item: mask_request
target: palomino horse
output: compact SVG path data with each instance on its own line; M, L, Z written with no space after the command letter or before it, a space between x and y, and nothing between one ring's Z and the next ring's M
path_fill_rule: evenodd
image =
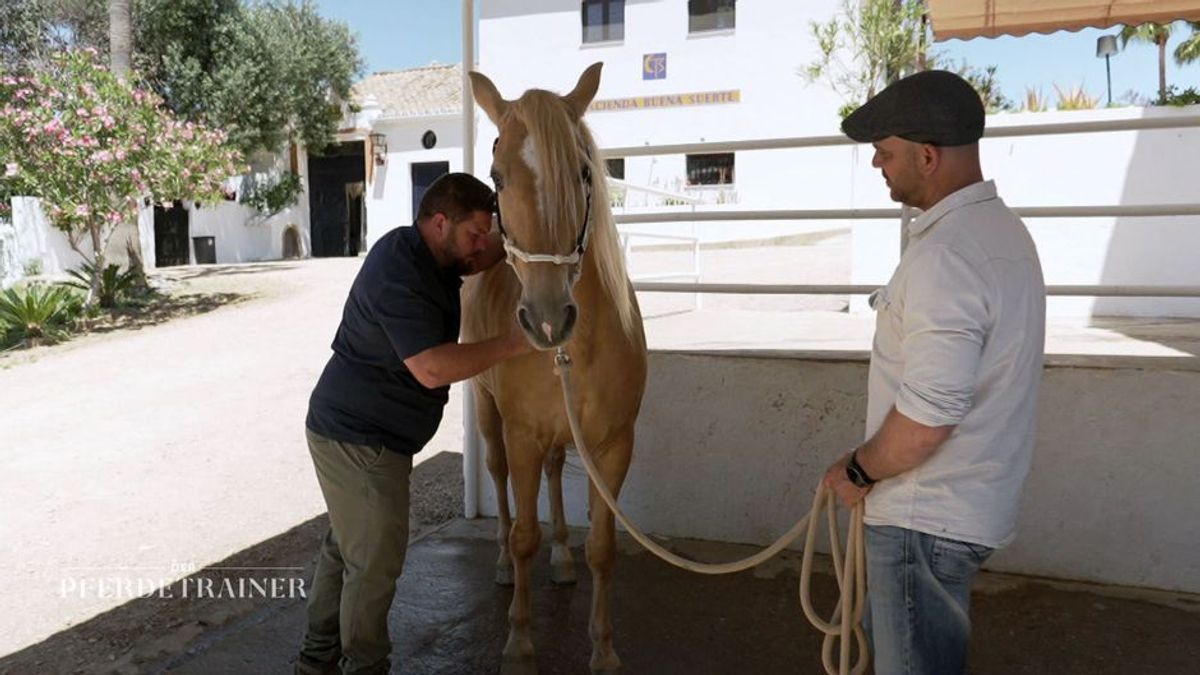
M631 460L635 422L646 383L646 348L640 313L625 270L619 239L612 217L601 155L581 117L599 88L600 62L585 70L573 91L564 96L534 89L514 101L504 100L488 77L470 72L475 99L499 130L491 172L498 194L498 224L505 239L509 265L500 265L468 280L463 292L465 340L473 341L504 334L515 316L531 343L542 350L498 365L474 379L479 427L487 442L487 464L495 484L499 512L497 582L515 584L509 612L510 629L503 655L505 663L527 669L533 666L530 606L530 569L541 538L537 509L541 470L547 474L553 523L552 578L556 583L574 583L575 577L563 507L561 478L566 446L572 439L559 382L554 373L554 350L564 346L575 364L577 399L584 439L609 489L617 495ZM590 665L593 671L616 670L621 663L613 647L609 595L616 554L613 514L590 485L590 526L585 555L594 580L589 630L593 645ZM516 504L516 521L510 518L506 483L510 477Z

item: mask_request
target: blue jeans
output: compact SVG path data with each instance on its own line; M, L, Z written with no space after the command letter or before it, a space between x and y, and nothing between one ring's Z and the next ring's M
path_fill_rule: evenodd
M992 552L991 548L896 527L865 526L868 581L868 604L865 625L873 650L876 675L958 675L966 672L970 630L969 607L970 586L975 573Z

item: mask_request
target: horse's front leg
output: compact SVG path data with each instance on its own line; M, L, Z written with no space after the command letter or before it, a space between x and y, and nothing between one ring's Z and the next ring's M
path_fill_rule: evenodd
M549 449L544 460L544 469L550 493L550 503L553 527L553 534L551 548L551 581L556 584L575 584L577 577L573 558L568 545L569 532L566 523L563 500L562 473L566 453L563 445Z
M513 586L513 568L508 542L512 527L508 495L508 471L505 440L503 434L503 422L492 396L476 382L473 387L476 403L476 414L480 432L486 441L486 463L494 485L497 508L497 541L499 549L496 565L495 581L498 585Z
M593 672L611 672L620 669L621 662L613 646L613 633L610 606L610 585L615 565L616 551L614 516L594 487L589 484L590 529L586 544L587 561L592 574L593 592L589 630L593 646L590 667ZM630 430L595 453L593 457L602 479L615 499L618 495L631 459L634 433Z
M505 435L509 473L516 505L516 517L509 535L509 549L514 567L514 589L509 611L510 630L503 654L506 663L532 667L534 661L534 650L531 634L531 609L530 596L532 563L540 542L541 533L538 521L537 504L540 476L542 448L536 444L532 434L515 431L506 426Z

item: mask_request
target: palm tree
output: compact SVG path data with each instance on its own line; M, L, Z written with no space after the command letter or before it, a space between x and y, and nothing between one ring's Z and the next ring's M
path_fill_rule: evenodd
M1189 22L1191 29L1191 35L1182 41L1177 47L1174 53L1175 62L1179 65L1183 65L1197 61L1200 61L1200 22Z
M114 74L121 78L127 76L130 68L131 54L131 0L109 0L108 4L109 14L109 29L111 68Z
M1158 48L1159 101L1165 101L1167 95L1166 72L1166 48L1171 32L1171 24L1162 24L1146 23L1136 26L1126 26L1121 30L1120 37L1123 47L1132 42L1142 42L1155 44Z

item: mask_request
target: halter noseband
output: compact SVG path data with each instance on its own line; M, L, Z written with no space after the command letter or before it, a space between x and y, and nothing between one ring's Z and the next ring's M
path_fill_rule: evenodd
M592 195L590 167L585 163L581 171L581 180L585 193L585 211L582 226L573 252L567 255L532 253L525 251L514 244L505 231L498 198L498 191L492 195L492 208L498 229L502 237L504 249L507 256L507 262L512 265L514 259L527 263L543 263L578 266L589 243L591 220L590 216ZM493 142L493 155L494 155L499 138Z

